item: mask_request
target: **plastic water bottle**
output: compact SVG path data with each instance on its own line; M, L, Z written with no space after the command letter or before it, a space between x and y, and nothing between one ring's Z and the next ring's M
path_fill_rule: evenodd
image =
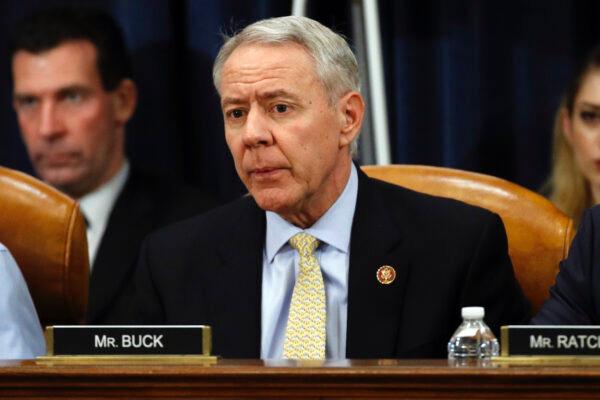
M463 307L461 311L463 321L452 336L448 344L448 359L467 363L471 360L488 360L493 356L499 356L499 343L490 328L484 323L483 319L485 312L483 307Z

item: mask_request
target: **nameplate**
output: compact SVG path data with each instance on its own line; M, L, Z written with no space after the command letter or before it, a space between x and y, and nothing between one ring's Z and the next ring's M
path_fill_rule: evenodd
M170 326L52 326L46 328L46 336L48 356L79 355L195 355L210 356L212 348L211 330L209 326L200 325Z
M501 327L501 356L600 356L600 326L538 326L510 325Z

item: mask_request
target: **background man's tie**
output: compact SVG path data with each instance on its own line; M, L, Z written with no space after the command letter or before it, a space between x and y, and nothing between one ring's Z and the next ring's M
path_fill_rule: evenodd
M305 233L299 233L290 239L289 244L299 252L299 263L300 271L294 287L286 330L283 354L284 358L291 359L325 359L326 334L326 302L323 278L319 264L314 253L320 242L314 237Z

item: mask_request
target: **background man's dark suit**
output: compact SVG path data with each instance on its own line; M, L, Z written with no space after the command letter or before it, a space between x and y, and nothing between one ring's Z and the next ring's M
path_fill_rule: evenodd
M596 325L600 323L600 205L587 210L583 217L581 226L571 246L567 260L561 261L560 270L555 284L550 290L550 298L544 303L537 316L531 321L535 324L553 324Z
M213 200L193 188L176 185L168 181L132 169L127 181L112 210L94 262L90 279L90 287L88 311L88 322L93 323L103 323L120 322L124 320L131 296L130 279L133 273L140 247L145 236L153 230L205 211L215 204Z
M486 306L486 319L496 331L501 324L525 322L528 318L529 306L515 279L506 248L506 238L499 216L458 202L424 195L368 178L359 171L359 190L351 237L348 308L347 358L421 357L445 357L447 341L460 322L460 306ZM138 269L135 308L138 322L177 324L205 323L213 326L214 353L225 357L260 358L261 282L265 228L265 212L248 196L203 215L172 226L152 235L143 246ZM399 275L392 284L385 286L376 281L376 270L383 265L392 265Z

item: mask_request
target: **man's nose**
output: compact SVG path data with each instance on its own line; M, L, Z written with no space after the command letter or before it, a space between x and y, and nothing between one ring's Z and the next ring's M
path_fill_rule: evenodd
M273 137L271 131L272 128L267 116L259 110L252 109L248 112L243 137L243 141L245 145L249 147L268 146L273 143Z
M55 104L51 102L43 103L40 111L38 133L41 136L48 138L53 138L62 135L64 132L64 125L61 118L60 113Z

